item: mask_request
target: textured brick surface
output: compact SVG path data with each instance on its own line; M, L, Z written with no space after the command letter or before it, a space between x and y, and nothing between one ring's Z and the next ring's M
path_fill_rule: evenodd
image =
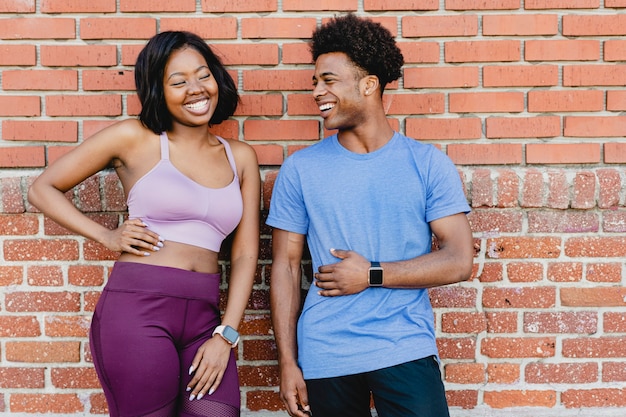
M267 213L278 168L289 155L332 133L323 128L310 93L313 68L307 42L315 25L345 11L358 11L391 30L406 58L402 79L389 85L383 101L392 127L449 155L457 165L472 211L468 216L474 233L476 255L472 280L430 290L444 378L452 417L526 415L530 409L535 417L586 415L623 416L626 412L626 274L623 261L626 257L626 81L626 0L286 0L38 0L4 0L0 2L0 323L0 414L5 415L107 415L107 406L92 366L87 335L93 311L116 255L46 219L25 200L28 186L43 168L110 123L139 114L140 105L134 90L134 61L145 42L158 31L188 29L208 39L237 82L242 100L234 118L211 128L214 133L251 143L261 164L263 218ZM277 393L278 371L267 298L271 266L270 229L263 225L256 284L241 326L242 342L237 351L242 387L243 416L286 416ZM108 228L117 226L126 213L125 195L113 170L91 177L67 195L85 213Z

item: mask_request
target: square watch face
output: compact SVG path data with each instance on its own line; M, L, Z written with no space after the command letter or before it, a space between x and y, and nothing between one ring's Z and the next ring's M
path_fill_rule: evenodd
M370 268L369 273L369 284L372 285L382 285L383 281L383 272L382 268Z
M223 335L226 339L232 343L236 342L238 337L238 333L231 327L230 326L226 326L223 331Z

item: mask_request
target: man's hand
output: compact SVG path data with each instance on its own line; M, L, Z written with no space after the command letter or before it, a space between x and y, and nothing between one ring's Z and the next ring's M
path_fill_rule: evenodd
M308 396L306 387L302 373L299 367L295 366L281 366L280 385L280 397L284 404L290 416L295 417L307 417L311 416L310 407L308 401Z
M357 252L338 249L330 249L332 255L340 259L338 263L324 265L320 266L315 276L316 279L315 284L320 289L319 294L323 296L333 296L348 295L358 293L369 287L368 282L368 271L371 263Z

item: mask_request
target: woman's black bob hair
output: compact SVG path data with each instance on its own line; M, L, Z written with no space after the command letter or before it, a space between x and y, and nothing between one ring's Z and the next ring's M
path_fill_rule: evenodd
M140 121L157 135L172 128L172 118L167 108L164 97L164 74L166 63L173 52L185 47L189 47L199 52L204 58L218 86L219 96L218 105L209 123L211 125L219 124L234 114L239 102L239 97L235 83L220 60L203 39L192 33L184 31L166 31L153 36L139 54L135 66L135 80L136 88L142 107L139 117Z

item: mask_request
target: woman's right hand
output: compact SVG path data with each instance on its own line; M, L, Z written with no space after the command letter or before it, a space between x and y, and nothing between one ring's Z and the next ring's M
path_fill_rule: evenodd
M157 234L147 229L147 225L140 219L128 219L118 228L110 231L103 243L108 249L117 252L124 252L140 256L149 256L151 252L158 251L163 245L163 239Z

